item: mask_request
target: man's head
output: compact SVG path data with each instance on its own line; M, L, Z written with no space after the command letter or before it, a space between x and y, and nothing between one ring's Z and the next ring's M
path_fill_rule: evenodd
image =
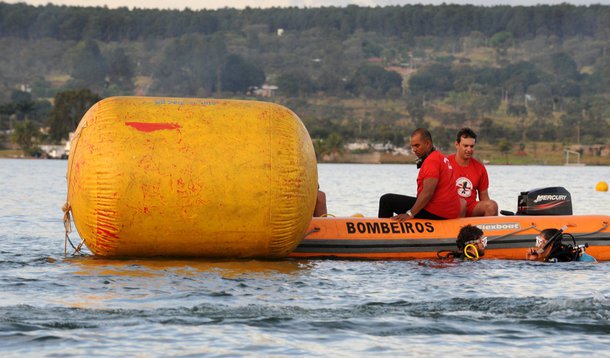
M470 225L466 225L460 229L456 242L459 252L463 251L466 246L470 244L474 245L477 249L479 256L483 256L485 249L487 245L487 238L482 235L484 235L483 231L479 228L475 226Z
M418 158L424 157L432 151L433 145L432 137L430 133L427 129L419 128L412 132L410 139L411 148Z
M540 235L536 237L536 247L540 249L544 247L550 238L551 238L557 234L559 230L557 229L552 228L548 228L541 231Z
M455 146L456 148L456 156L460 158L465 160L469 160L472 156L474 152L474 148L476 143L476 134L469 128L463 128L459 130L456 136Z

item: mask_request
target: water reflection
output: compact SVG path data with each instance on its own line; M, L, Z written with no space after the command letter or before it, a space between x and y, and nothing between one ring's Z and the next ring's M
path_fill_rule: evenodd
M215 273L225 278L237 278L245 275L250 276L254 274L259 277L264 277L265 275L292 274L312 268L312 263L307 261L285 260L209 260L152 258L148 259L106 259L93 256L68 257L65 261L79 268L73 274L85 276L111 275L141 277L146 276L160 276L170 272L176 275L189 276L198 276L204 273Z

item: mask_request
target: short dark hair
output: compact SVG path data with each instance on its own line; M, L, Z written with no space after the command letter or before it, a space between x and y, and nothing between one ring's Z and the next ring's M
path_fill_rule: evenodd
M431 133L426 129L424 128L417 128L411 133L411 137L416 136L414 135L419 134L423 139L431 142L432 143L433 142Z
M476 133L471 129L467 127L464 127L457 132L456 138L456 142L460 144L461 140L462 137L467 138L473 138L476 142L477 137Z
M559 231L558 229L552 228L549 228L542 230L540 234L546 240L550 239L551 238L556 235Z
M466 225L460 229L456 242L456 244L459 250L463 250L465 247L467 242L471 241L476 240L483 235L483 231L479 228L475 226L470 225Z

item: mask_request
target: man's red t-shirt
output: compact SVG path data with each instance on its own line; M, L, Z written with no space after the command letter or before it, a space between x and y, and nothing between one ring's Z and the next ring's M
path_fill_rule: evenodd
M423 189L423 180L427 178L437 178L438 182L434 193L431 200L424 208L428 212L446 219L456 218L459 216L460 208L459 198L455 189L451 165L448 159L441 153L437 149L429 154L421 166L417 179L417 192L418 197Z
M455 159L455 154L447 156L453 168L453 175L458 195L466 200L467 204L467 215L470 215L477 203L477 198L479 193L488 189L489 185L488 175L485 166L473 158L471 158L468 166L463 167L458 164Z

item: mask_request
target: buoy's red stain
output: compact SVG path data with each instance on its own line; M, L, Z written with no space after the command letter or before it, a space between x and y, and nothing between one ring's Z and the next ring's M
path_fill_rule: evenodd
M152 132L160 130L170 130L179 129L182 127L176 123L160 123L138 122L125 122L125 125L130 126L140 131L145 132Z

